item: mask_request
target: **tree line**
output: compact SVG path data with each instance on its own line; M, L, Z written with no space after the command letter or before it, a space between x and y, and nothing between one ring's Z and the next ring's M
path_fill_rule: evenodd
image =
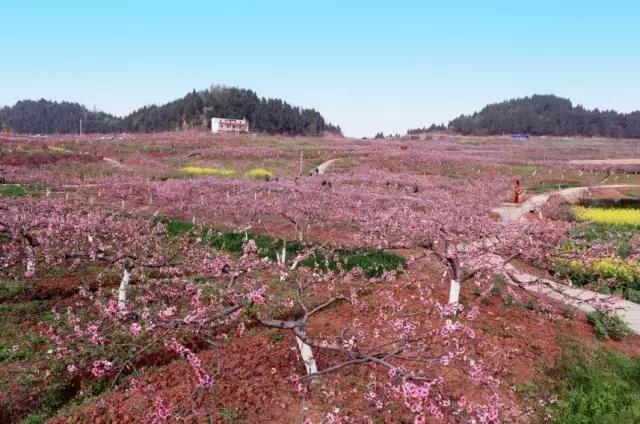
M575 135L586 136L598 136L618 138L640 138L640 111L626 114L607 110L601 111L597 109L589 110L579 105L574 107L570 100L552 95L534 95L529 97L515 99L488 105L480 111L470 115L462 115L449 123L448 127L451 131L468 135L487 135L525 133L535 135L571 136Z
M43 99L37 101L29 100L18 101L14 106L0 108L0 126L19 133L38 133L42 134L65 133L77 133L81 130L86 133L130 132L147 132L166 131L209 126L212 117L248 119L251 131L279 134L319 136L326 132L341 133L340 127L327 122L320 113L313 109L307 109L293 106L280 99L261 98L251 90L232 87L213 86L209 89L191 92L181 98L162 105L145 106L121 118L96 110L90 110L78 103L48 101Z
M438 132L446 131L447 127L443 124L438 125L434 124L430 125L432 126L419 128L411 129L407 130L407 134L410 135L416 135L425 133Z

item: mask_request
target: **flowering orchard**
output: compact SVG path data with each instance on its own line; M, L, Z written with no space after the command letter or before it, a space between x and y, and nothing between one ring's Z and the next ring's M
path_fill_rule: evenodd
M507 349L493 328L521 334L520 324L552 338L544 322L561 321L560 306L542 298L534 316L524 311L511 312L514 325L491 302L500 289L513 303L531 301L517 286L499 287L512 260L545 265L567 231L567 223L552 220L503 223L490 216L490 209L510 192L511 177L489 153L450 140L421 150L411 141L402 150L389 141L373 147L360 142L315 145L307 140L307 155L335 152L356 157L360 163L322 177L277 175L269 181L238 177L149 178L150 160L166 168L185 140L148 136L149 154L134 161L128 144L110 145L86 139L79 146L92 157L119 152L125 159L112 175L71 175L63 162L30 170L15 164L5 173L23 184L28 177L39 184L28 196L5 198L0 206L0 266L4 278L26 286L7 297L14 304L42 292L41 285L82 275L62 292L47 292L47 318L31 325L40 337L41 370L34 373L48 393L56 388L54 401L35 402L44 414L58 422L90 420L103 414L113 421L218 421L237 413L252 421L307 422L528 422L540 417L540 409L523 401L515 391L510 370L527 344ZM231 159L252 161L261 154L267 167L270 160L298 165L299 153L282 146L253 146L242 138L237 147L221 146L214 161L194 165L221 168ZM378 266L339 257L357 246L404 256L407 266L367 275L364 266ZM205 158L215 152L197 136L187 151ZM266 251L255 234L268 234L278 241L276 255ZM74 412L61 411L62 405L99 395L98 399ZM4 414L14 420L26 412L7 408ZM175 386L157 381L165 374L175 376ZM10 357L18 366L21 346ZM358 260L376 261L375 254ZM250 405L241 404L242 398L253 399ZM536 361L521 369L534 369Z

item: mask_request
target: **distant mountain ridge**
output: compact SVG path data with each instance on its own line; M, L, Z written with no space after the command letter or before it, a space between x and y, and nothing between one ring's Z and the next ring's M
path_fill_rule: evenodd
M42 134L65 133L79 133L81 124L83 133L136 132L154 132L208 126L211 117L236 118L248 118L251 131L282 134L319 136L326 132L341 133L340 127L327 123L321 114L313 109L295 107L280 99L261 98L251 90L229 87L215 86L209 89L191 92L181 98L162 105L145 106L122 118L99 111L91 110L77 103L65 102L56 102L43 99L37 101L29 100L18 101L15 105L0 108L0 127L8 128L19 133L38 133Z
M533 95L528 97L514 99L488 105L481 110L470 115L463 115L450 121L448 129L458 133L470 135L490 135L520 133L527 133L533 135L544 135L567 136L577 135L586 136L598 136L620 138L640 138L640 111L625 114L613 111L588 110L579 105L574 107L570 100L552 95Z

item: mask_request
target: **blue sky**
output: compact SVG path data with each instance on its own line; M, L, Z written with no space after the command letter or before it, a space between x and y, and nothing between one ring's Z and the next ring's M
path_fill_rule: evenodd
M296 105L317 108L328 120L341 125L346 136L370 136L378 131L404 133L405 129L449 120L461 113L473 112L487 103L535 93L555 93L585 106L630 111L640 109L640 2L611 0L467 1L456 0L338 1L188 1L57 1L0 0L0 106L25 98L41 98L76 101L120 116L146 104L165 102L214 83L250 88L262 96L280 97Z

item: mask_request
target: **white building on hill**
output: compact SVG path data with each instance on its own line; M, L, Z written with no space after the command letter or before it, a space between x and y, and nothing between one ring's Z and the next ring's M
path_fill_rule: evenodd
M211 129L213 133L245 133L249 132L249 122L245 119L229 119L212 117L211 122Z

